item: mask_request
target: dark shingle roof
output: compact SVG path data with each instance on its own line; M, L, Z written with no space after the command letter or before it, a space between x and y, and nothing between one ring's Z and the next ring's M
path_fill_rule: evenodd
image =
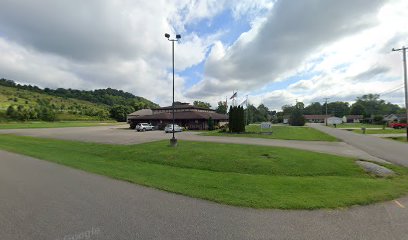
M177 120L206 120L210 117L215 120L228 120L228 116L223 114L219 114L214 112L206 112L188 111L184 111L182 112L176 112L174 113L176 121ZM171 113L165 112L167 113L159 113L151 115L141 116L135 117L131 119L140 120L171 120L172 118L172 113Z
M214 110L206 108L198 107L192 105L186 104L175 104L174 108L177 109L194 109L210 111L214 111ZM154 108L151 110L168 110L172 109L172 106L165 106L167 107Z
M346 115L346 117L348 120L357 119L363 119L363 115Z

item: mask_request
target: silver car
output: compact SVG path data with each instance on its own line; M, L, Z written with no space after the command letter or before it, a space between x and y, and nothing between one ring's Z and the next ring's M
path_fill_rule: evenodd
M164 130L166 134L167 133L173 132L173 124L167 124ZM182 127L178 126L180 125L174 124L174 132L181 132L183 131Z
M151 125L147 123L139 123L136 125L136 129L139 133L139 131L149 131L153 130L154 127Z

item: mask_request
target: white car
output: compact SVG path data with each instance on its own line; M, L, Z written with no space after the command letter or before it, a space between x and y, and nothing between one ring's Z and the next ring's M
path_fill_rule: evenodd
M169 124L167 125L166 125L165 129L165 133L168 133L173 132L173 124ZM174 124L174 132L181 132L183 131L182 127L178 126L180 125Z
M151 125L147 123L139 123L136 125L136 129L139 133L139 131L149 131L153 130L154 127Z

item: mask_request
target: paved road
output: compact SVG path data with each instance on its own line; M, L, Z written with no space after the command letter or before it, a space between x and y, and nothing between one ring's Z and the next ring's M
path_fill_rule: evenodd
M137 132L133 130L129 130L127 125L121 126L86 127L69 128L19 129L0 130L0 134L9 133L20 135L39 137L54 138L69 140L74 140L94 142L114 144L136 144L166 139L170 138L172 134L166 134L162 131ZM343 142L298 141L278 140L235 137L223 137L201 136L196 134L199 132L184 132L176 134L178 139L183 140L228 143L287 147L295 148L339 155L355 157L356 158L384 162L383 160L372 156L361 150Z
M408 167L408 144L396 141L392 141L374 136L370 136L370 134L359 134L344 130L327 127L323 125L319 124L309 124L314 128L336 137L349 144L366 152L371 155L388 161L397 164Z
M393 201L345 210L290 211L276 210L257 210L227 206L181 196L99 176L48 162L6 152L0 150L0 239L13 240L42 239L40 240L73 239L214 239L322 239L326 240L331 239L341 240L346 239L395 240L408 239L408 208L403 208L403 205L408 206L408 196L399 200L399 205Z

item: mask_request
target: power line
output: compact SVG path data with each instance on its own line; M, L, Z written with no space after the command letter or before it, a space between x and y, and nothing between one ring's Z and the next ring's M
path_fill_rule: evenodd
M400 86L400 87L385 93L379 94L382 96L390 94L395 92L403 88L404 88L404 86Z
M386 95L390 93L394 92L404 87L403 83L402 85L401 85L398 87L389 89L380 93L377 94L381 95Z

